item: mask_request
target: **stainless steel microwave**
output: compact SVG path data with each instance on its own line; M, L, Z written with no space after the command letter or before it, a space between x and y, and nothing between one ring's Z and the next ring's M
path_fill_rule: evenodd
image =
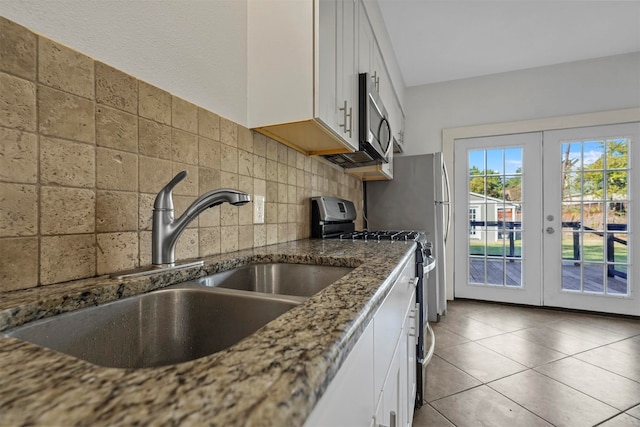
M360 73L359 78L359 139L360 145L359 149L369 154L374 159L388 163L387 153L392 140L392 133L389 122L387 112L384 106L373 81L369 73Z
M359 146L358 151L348 153L325 155L324 158L344 168L352 168L375 165L388 162L387 154L392 140L392 134L387 113L369 73L359 74L358 110L359 118L358 122L359 126Z

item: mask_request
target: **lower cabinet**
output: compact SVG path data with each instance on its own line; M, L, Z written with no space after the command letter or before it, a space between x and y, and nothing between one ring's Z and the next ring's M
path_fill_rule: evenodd
M415 301L415 256L412 256L403 267L402 272L389 293L358 341L347 357L326 391L306 421L304 426L343 426L390 427L411 426L416 390L416 361L417 311Z

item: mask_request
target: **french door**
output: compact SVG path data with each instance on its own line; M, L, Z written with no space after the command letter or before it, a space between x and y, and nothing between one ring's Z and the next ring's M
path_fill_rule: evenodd
M640 315L639 281L634 275L640 260L636 227L640 227L640 190L638 169L640 165L640 123L604 126L544 132L544 161L545 168L543 245L544 251L544 305L632 315Z
M454 211L455 235L455 266L454 289L456 297L536 305L540 305L542 300L541 281L542 209L541 168L542 159L541 132L456 140L455 151L455 207Z
M640 123L457 140L455 147L455 246L456 258L454 286L456 297L571 308L623 314L640 315L639 280L634 280L634 268L640 261L640 251L633 227L640 225L640 211L633 202L640 199L639 169L640 165Z

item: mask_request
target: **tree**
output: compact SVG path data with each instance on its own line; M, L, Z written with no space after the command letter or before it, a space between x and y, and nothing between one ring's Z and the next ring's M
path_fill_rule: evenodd
M501 199L504 197L503 191L504 187L502 177L495 171L488 169L486 174L475 166L470 168L470 176L472 176L469 182L469 191L480 194L485 194L490 197Z

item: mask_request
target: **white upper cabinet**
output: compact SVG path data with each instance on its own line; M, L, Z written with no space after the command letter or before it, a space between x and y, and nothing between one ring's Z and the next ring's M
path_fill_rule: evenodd
M248 125L255 130L307 154L328 154L353 151L358 149L357 56L357 0L315 0L285 1L263 0L248 2Z

